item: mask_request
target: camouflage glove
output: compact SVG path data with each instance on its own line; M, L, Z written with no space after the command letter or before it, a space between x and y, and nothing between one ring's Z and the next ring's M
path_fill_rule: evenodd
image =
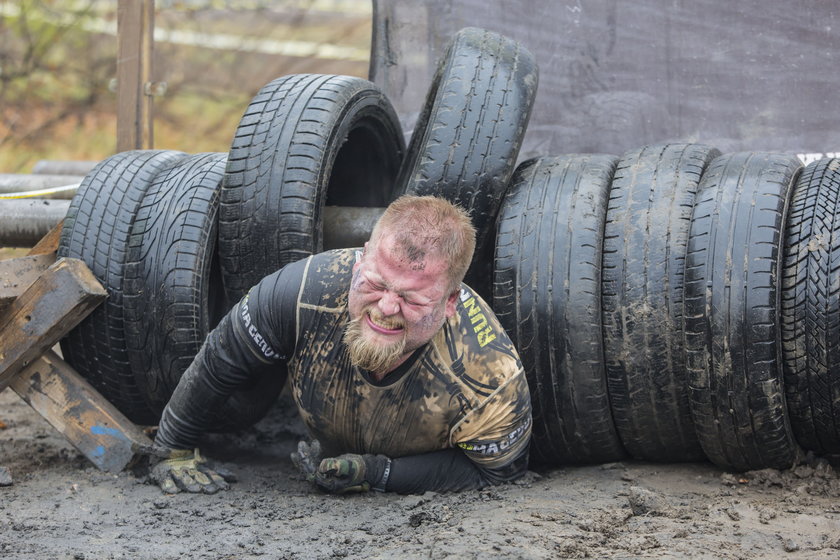
M162 460L151 466L150 478L156 482L165 493L172 494L182 491L193 493L202 493L213 494L221 490L227 490L229 486L228 482L235 482L235 477L229 472L213 465L201 456L198 449L170 450Z
M391 460L383 455L363 454L344 454L337 457L322 459L314 476L314 483L321 489L327 492L341 494L355 492L366 492L372 489L384 492L390 472Z

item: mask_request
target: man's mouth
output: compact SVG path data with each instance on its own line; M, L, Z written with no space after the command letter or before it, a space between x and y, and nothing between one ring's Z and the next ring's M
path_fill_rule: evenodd
M390 321L385 322L374 319L369 311L365 316L366 321L369 327L376 332L385 335L394 335L401 334L404 330L402 325L395 324Z

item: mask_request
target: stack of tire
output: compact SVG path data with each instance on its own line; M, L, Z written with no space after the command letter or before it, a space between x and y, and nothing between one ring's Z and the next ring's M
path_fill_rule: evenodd
M823 159L803 168L794 156L756 152L721 154L714 148L697 144L664 144L627 152L620 157L604 155L570 155L529 160L518 166L500 211L495 262L494 307L518 347L529 379L534 409L533 459L548 464L611 462L629 457L649 461L691 461L707 458L724 469L739 471L793 466L806 451L832 458L840 451L840 239L840 159Z
M821 160L803 169L792 156L768 153L722 154L711 146L683 143L648 146L620 155L579 154L531 159L515 166L537 88L536 61L520 44L496 33L470 28L458 32L439 64L407 149L394 111L384 94L368 81L344 76L296 75L274 79L256 95L239 123L229 153L189 155L170 151L126 152L105 160L84 180L66 219L59 254L84 259L111 296L61 344L66 359L125 413L139 423L153 424L206 335L231 305L265 274L324 248L324 213L331 206L382 207L403 193L440 195L469 209L478 231L477 251L466 281L490 301L519 350L531 389L534 414L532 459L547 465L611 462L629 457L651 461L709 460L728 470L790 467L807 451L829 456L840 453L840 382L836 370L840 356L840 219L836 218L840 183L839 160ZM286 381L283 371L242 388L217 415L217 430L242 429L263 416Z

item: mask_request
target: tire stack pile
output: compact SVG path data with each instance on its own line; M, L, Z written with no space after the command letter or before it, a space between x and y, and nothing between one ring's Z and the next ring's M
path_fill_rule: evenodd
M58 254L84 259L111 296L61 343L65 359L135 422L155 425L172 391L208 333L235 301L265 274L324 248L327 209L348 206L381 208L403 193L436 194L468 208L478 229L477 251L466 281L492 303L520 352L531 388L534 411L533 459L548 464L607 462L630 457L654 461L709 460L729 470L792 466L804 449L828 456L839 452L840 386L832 378L840 356L840 241L832 237L840 179L837 159L814 162L803 171L795 158L773 153L722 154L698 143L649 146L621 155L570 155L532 159L515 166L537 88L537 69L532 55L513 40L488 31L469 28L458 33L441 60L407 148L393 106L373 83L353 77L302 74L277 78L259 91L242 117L229 152L191 155L173 151L128 151L104 160L84 179L66 218ZM265 414L286 381L283 371L239 389L216 418L216 430L245 429Z
M794 156L755 152L720 154L716 149L698 144L664 144L627 152L621 156L571 155L525 161L516 171L500 211L495 263L494 308L520 351L531 387L535 422L532 449L535 460L550 464L609 462L629 457L652 461L691 461L706 458L728 470L792 467L806 451L831 457L840 451L840 382L838 378L840 334L840 160L826 158L803 169Z

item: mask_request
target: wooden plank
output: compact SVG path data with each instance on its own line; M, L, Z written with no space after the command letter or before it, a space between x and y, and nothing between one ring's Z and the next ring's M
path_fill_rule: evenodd
M28 255L51 254L55 254L57 251L64 220L63 219L51 229L28 253Z
M107 293L84 263L77 259L62 258L52 265L20 296L9 306L0 318L0 341L4 344L0 348L0 389L4 388L15 375L50 348L63 336L79 323L90 311L107 297Z
M25 369L11 381L10 387L39 413L81 453L100 469L107 472L118 472L131 463L137 453L145 451L152 445L152 441L135 425L110 403L105 400L89 383L52 351L48 351L37 361Z
M9 386L99 469L108 472L119 472L131 463L137 454L146 452L153 443L149 438L53 351L40 348L52 346L47 340L58 339L71 329L107 295L105 291L81 260L63 259L56 263L56 252L63 222L60 222L22 259L0 260L0 270L6 270L9 274L0 273L0 279L6 278L9 292L14 292L19 299L12 302L16 308L0 312L0 341L0 373L7 381L0 382L0 390ZM37 338L20 340L12 334L8 341L6 331L14 326L28 307L37 312L44 300L72 298L75 284L88 311L70 305L71 311L62 317L58 306L52 310L62 328L52 331L47 339ZM15 352L19 354L17 363L34 352L39 356L16 375L3 371L2 363L11 361ZM29 324L38 314L30 314L24 326ZM33 342L35 350L25 348L27 342ZM33 278L33 270L39 270L43 273ZM29 304L23 297L30 298Z
M51 265L55 262L55 254L42 254L22 257L0 261L0 314L20 295Z
M48 350L30 365L7 382L10 387L99 469L108 472L119 472L132 462L137 454L147 450L153 443L143 432L100 394L68 364L53 351ZM34 266L48 268L56 259L56 252L63 222L61 222L30 251L29 259L33 259ZM27 286L25 280L18 281L15 290L21 295L41 277L37 277ZM63 258L82 266L89 276L86 281L95 280L83 262ZM2 261L0 265L7 262L10 268L18 268L12 261ZM6 353L4 345L0 353ZM4 317L0 311L0 320Z
M151 84L154 17L154 0L119 0L117 18L118 22L117 97L117 152L135 149L149 149L153 147L152 114L152 96L145 93L146 84Z

